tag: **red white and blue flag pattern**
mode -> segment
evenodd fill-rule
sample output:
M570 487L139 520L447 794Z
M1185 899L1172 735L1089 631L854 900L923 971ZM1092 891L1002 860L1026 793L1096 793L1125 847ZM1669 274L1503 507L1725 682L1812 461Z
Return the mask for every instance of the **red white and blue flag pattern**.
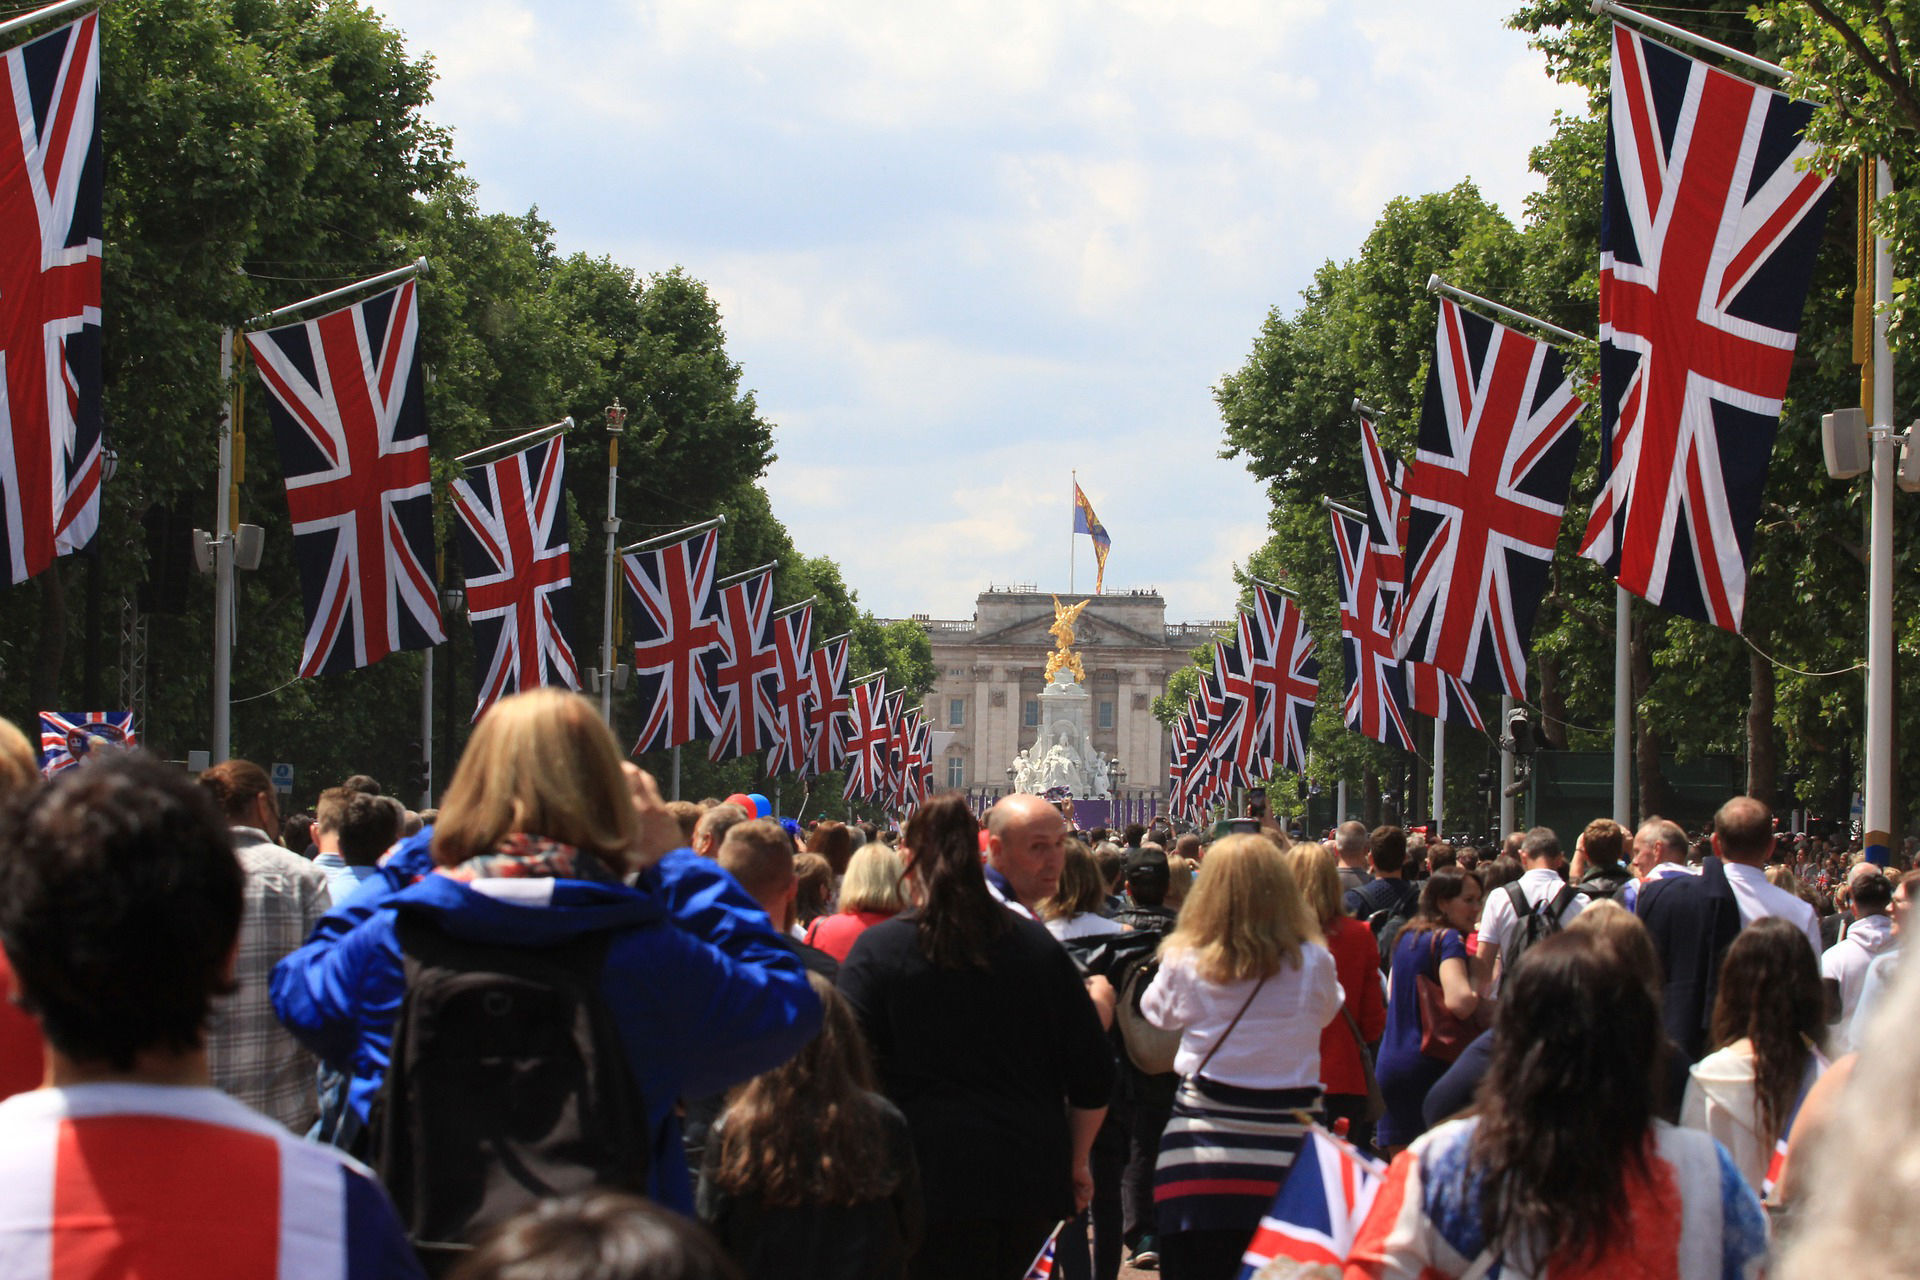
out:
M478 681L476 719L502 696L545 686L579 689L581 679L567 634L571 581L565 502L563 441L558 436L497 461L469 468L451 486L457 516L468 614L473 623Z
M850 637L840 636L826 642L814 650L810 658L808 681L808 732L806 773L817 777L839 767L846 757L848 737L851 731L851 696L848 686L850 651Z
M769 776L803 772L808 759L808 700L811 692L810 667L812 652L813 609L809 603L779 615L774 621L776 680L773 692L776 732L768 750L765 769Z
M310 678L365 667L393 652L437 645L445 640L433 573L432 500L422 374L417 357L418 315L415 283L410 282L312 320L247 334L248 347L271 395L268 404L284 475L307 621L299 675Z
M81 763L99 751L131 748L138 745L131 711L58 712L42 711L39 715L41 772L47 777Z
M771 570L756 573L720 588L719 658L710 670L711 690L720 716L709 749L709 759L716 763L737 757L757 755L771 744L779 732L772 683L777 677L778 659L775 649L772 609L773 584Z
M885 677L877 676L858 685L853 689L849 737L845 749L845 781L843 794L846 801L883 799L887 788L888 758L892 729L887 719Z
M1295 1274L1284 1266L1343 1268L1382 1181L1387 1166L1363 1155L1351 1145L1316 1125L1308 1132L1273 1203L1246 1248L1239 1280L1251 1280L1263 1274Z
M1759 511L1831 179L1805 166L1816 154L1804 135L1814 107L1706 65L1616 23L1601 232L1601 484L1579 554L1603 564L1621 586L1669 610L1737 632L1741 626L1754 527Z
M1305 772L1307 743L1318 694L1319 667L1313 639L1295 602L1264 585L1254 584L1252 608L1242 613L1239 620L1239 648L1246 657L1251 681L1261 694L1253 728L1261 740L1266 761L1283 769Z
M1582 405L1566 380L1563 357L1552 346L1441 300L1434 356L1429 368L1415 462L1404 475L1408 580L1396 612L1396 652L1413 662L1431 665L1480 688L1524 699L1527 655L1535 614L1544 595L1579 445L1576 423Z
M1393 649L1389 603L1383 596L1377 561L1366 523L1334 511L1331 516L1335 548L1345 671L1343 720L1348 727L1382 743L1412 751L1414 742L1409 728L1405 678Z
M720 718L711 691L710 669L720 649L720 609L715 586L719 534L709 530L663 546L630 553L623 557L624 579L632 608L633 668L642 723L634 754L671 748L711 735Z
M0 76L16 114L15 127L0 137L0 530L10 582L20 582L47 569L56 557L86 546L97 527L102 448L101 390L102 158L96 111L100 85L98 13L91 13L0 55Z

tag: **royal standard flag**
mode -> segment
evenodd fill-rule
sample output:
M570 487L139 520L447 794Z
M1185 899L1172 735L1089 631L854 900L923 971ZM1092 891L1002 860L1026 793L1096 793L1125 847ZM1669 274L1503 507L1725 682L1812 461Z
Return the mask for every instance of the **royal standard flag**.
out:
M1096 594L1100 594L1103 588L1104 568L1110 546L1110 537L1094 512L1086 496L1075 481L1073 486L1074 500L1074 532L1088 534L1093 541L1097 567L1096 582Z

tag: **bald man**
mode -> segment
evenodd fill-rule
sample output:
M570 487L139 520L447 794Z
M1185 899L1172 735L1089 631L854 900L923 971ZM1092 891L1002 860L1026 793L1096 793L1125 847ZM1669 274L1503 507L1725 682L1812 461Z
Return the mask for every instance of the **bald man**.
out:
M996 897L1023 915L1033 918L1036 906L1056 891L1064 865L1067 825L1055 806L1036 794L1015 794L998 801L987 814L988 845L985 872L988 885Z

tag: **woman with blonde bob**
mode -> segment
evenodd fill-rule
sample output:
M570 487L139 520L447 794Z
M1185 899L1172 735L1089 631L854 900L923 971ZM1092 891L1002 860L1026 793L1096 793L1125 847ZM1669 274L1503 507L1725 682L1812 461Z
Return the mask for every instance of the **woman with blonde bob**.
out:
M599 993L624 1045L652 1139L649 1177L635 1190L686 1214L694 1205L675 1112L679 1097L711 1095L774 1066L796 1052L818 1029L822 1010L798 962L755 903L714 866L679 847L680 830L646 773L623 766L618 744L591 704L573 693L545 688L503 699L481 717L444 798L438 825L402 842L347 908L324 917L310 942L277 966L272 985L276 1012L293 1033L351 1078L341 1146L363 1129L386 1072L405 995L410 951L433 932L485 948L599 950ZM410 1189L389 1177L389 1188L411 1230ZM472 1123L500 1125L504 1150L516 1118L473 1116ZM502 1218L522 1205L487 1199L486 1211Z
M1334 959L1280 848L1264 835L1237 835L1221 840L1210 849L1175 928L1161 946L1161 969L1142 999L1142 1012L1154 1025L1182 1032L1174 1069L1183 1078L1162 1140L1156 1171L1155 1199L1162 1268L1170 1280L1201 1280L1237 1276L1243 1252L1321 1104L1321 1034L1344 1002Z
M838 913L817 918L807 929L806 943L833 956L843 964L857 939L867 928L893 917L908 906L903 886L904 872L900 857L893 848L877 842L854 852L846 865L846 875L841 884Z

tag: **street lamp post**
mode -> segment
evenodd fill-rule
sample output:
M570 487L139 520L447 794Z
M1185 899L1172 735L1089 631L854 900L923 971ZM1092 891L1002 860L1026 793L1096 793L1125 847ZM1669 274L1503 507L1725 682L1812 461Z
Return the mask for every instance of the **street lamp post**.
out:
M603 717L611 726L614 662L614 625L617 582L616 563L620 523L617 513L618 447L628 413L617 396L605 410L608 449L607 514L603 527L606 535L603 616L603 638L599 679L600 704Z

